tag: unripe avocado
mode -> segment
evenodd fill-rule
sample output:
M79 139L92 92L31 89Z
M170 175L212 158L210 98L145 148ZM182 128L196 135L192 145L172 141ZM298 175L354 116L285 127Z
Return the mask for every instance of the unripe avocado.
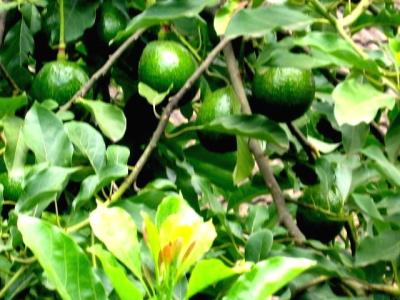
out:
M100 10L98 18L97 28L99 36L102 41L107 44L116 36L118 32L126 28L127 22L127 18L118 8L113 5L111 1L106 1L103 5Z
M35 100L42 101L48 99L52 99L56 101L61 105L67 102L81 87L85 83L90 79L87 74L77 63L61 60L46 63L36 76L33 82L32 89L32 93ZM90 91L89 96L90 98Z
M198 113L197 120L197 125L203 125L208 123L219 117L228 116L240 113L240 104L232 87L226 87L217 90L207 96L202 105ZM235 151L237 146L235 137L236 136L212 132L205 131L197 131L200 142L204 147L210 151L223 153L226 152Z
M327 243L334 239L339 233L344 225L344 221L332 219L330 216L318 211L299 205L298 207L296 216L297 224L299 228L307 238L318 240L324 243ZM298 201L311 205L339 216L343 215L343 210L344 204L343 200L336 191L331 190L326 194L321 187L322 186L317 185L307 188L304 192L303 196Z
M315 90L315 84L313 75L311 70L307 70L288 67L269 67L255 73L252 85L253 99L251 104L255 112L263 114L272 120L279 122L290 122L302 116L309 108L314 98Z
M140 57L138 70L139 80L160 93L167 91L172 84L171 94L174 94L181 89L189 77L193 74L197 67L197 64L189 51L185 47L174 41L154 41L147 44Z

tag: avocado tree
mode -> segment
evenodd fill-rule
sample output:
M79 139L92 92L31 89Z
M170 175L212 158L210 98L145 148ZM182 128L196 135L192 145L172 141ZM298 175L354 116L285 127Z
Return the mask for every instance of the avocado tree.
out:
M273 1L159 0L8 0L0 3L0 299L225 299L400 299L400 112L398 102L400 91L400 6L393 0L291 0Z

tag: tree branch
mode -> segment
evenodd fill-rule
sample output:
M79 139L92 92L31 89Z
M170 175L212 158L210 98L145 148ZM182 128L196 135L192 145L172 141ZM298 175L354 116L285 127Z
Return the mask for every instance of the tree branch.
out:
M84 97L93 85L100 77L104 76L116 61L131 44L138 39L145 30L144 29L140 29L132 35L112 54L104 65L92 75L92 76L80 89L67 103L60 107L59 112L63 112L68 110L79 97Z
M286 207L285 199L279 185L274 176L268 157L264 155L260 144L257 140L251 139L249 141L249 147L254 156L261 173L267 186L270 188L272 196L276 205L280 220L287 229L290 235L294 238L297 243L301 244L305 241L305 237L298 228ZM224 49L224 54L234 90L237 94L241 104L243 113L247 114L251 114L251 109L246 95L236 59L233 50L231 43L228 43Z
M169 98L169 102L163 111L157 127L152 136L150 141L136 164L134 169L125 180L118 189L111 197L110 202L114 202L121 198L125 191L134 183L156 146L168 123L169 118L173 110L177 105L180 100L212 62L229 41L229 39L222 39L210 53L186 82L184 86L174 95Z
M288 122L287 125L290 131L295 137L298 140L302 147L305 151L306 152L310 162L314 163L316 159L320 156L318 149L315 148L307 139L303 134L292 122Z

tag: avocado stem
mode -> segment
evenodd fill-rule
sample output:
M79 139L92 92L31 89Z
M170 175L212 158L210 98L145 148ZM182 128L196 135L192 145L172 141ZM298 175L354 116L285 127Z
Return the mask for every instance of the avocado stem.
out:
M66 50L65 37L65 26L64 7L64 0L59 0L59 7L60 23L59 42L58 49L57 60L65 60L66 58L66 53L65 48Z

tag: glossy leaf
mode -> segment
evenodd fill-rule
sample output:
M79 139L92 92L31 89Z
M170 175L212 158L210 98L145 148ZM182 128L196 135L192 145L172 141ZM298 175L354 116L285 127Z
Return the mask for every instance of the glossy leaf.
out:
M20 108L25 106L28 102L27 96L26 94L22 94L22 95L11 97L0 97L0 120L8 115L14 115L15 112Z
M332 96L335 101L335 106L334 115L340 127L342 124L356 125L362 122L369 123L374 119L378 111L382 108L392 109L395 103L395 99L391 96L385 93L383 93L377 90L371 85L367 83L360 83L354 79L348 79L336 86L335 90L333 92Z
M127 268L137 277L142 278L140 255L140 245L137 236L137 228L131 216L124 210L118 207L113 207L109 208L99 205L95 210L91 212L89 220L92 229L96 237L104 243L109 251L128 267Z
M52 201L56 200L65 187L71 174L77 169L52 166L53 167L47 167L40 169L29 176L26 181L24 190L16 205L16 211L23 212L33 211L39 213L47 207Z
M304 258L281 257L277 256L257 263L251 271L240 276L228 291L225 297L223 297L224 300L243 299L264 300L271 296L281 288L309 268L315 265L315 261Z
M204 126L204 129L211 131L256 138L259 139L264 140L281 148L288 149L288 140L285 132L277 123L267 120L263 115L232 115L234 116L221 117L216 119Z
M18 228L22 235L24 242L32 251L42 267L45 271L48 278L57 290L62 299L67 300L78 300L107 299L104 289L101 282L91 268L90 262L83 251L71 237L58 228L46 222L39 219L24 215L19 215L18 220Z
M387 230L378 235L373 237L369 236L365 237L360 243L356 253L355 260L357 266L364 266L368 265L373 264L380 261L390 261L398 259L400 252L400 231Z
M229 290L223 300L239 300L243 299L264 300L271 296L281 288L291 281L303 272L317 263L315 261L303 258L279 257L273 257L269 259L258 263L249 272L242 275L236 281Z
M391 122L390 127L385 136L385 141L386 151L390 160L394 162L397 158L400 153L400 138L399 140L400 132L400 115L399 115Z
M240 36L260 37L268 33L277 28L289 30L296 30L303 29L314 22L313 18L293 9L283 6L275 5L274 5L251 9L251 8L241 10L233 17L226 30L225 35L226 37L233 38Z
M104 135L108 137L112 142L117 142L124 136L126 129L126 118L123 112L120 108L115 105L107 103L100 101L87 100L82 98L77 101L77 103L82 105L91 113L100 129Z
M228 267L221 261L217 259L207 259L199 261L193 269L190 276L186 297L188 298L194 295L203 290L207 287L227 278L231 277L238 274L249 271L251 265L248 263L240 263L232 268Z
M252 173L255 162L253 157L248 147L247 140L241 137L237 137L237 160L235 168L233 173L234 183L239 184L244 180L250 177Z
M28 149L25 144L23 136L23 120L17 117L8 117L3 121L4 133L6 141L6 146L4 156L4 161L7 168L8 172L11 177L19 177L24 175L24 167L26 160Z
M353 194L352 193L352 197L357 206L361 209L360 210L369 216L375 219L383 221L383 218L376 206L374 201L373 200L369 195Z
M267 258L272 247L273 239L273 235L269 229L263 229L252 234L249 238L245 247L245 255L246 261L258 262Z
M96 10L100 2L91 0L86 1L78 0L70 0L64 2L65 33L65 41L70 42L75 40L83 35L85 30L92 26L94 24L96 16ZM60 26L59 22L60 18L59 13L59 1L49 1L49 5L47 7L47 12L45 16L45 25L50 32L50 42L54 45L58 43L59 37L59 30Z
M83 155L87 157L96 173L99 173L103 167L105 163L105 159L106 147L103 138L100 133L96 130L90 125L83 122L74 121L64 124L69 138L74 145Z
M172 84L165 92L159 93L155 90L153 89L149 86L142 82L139 82L138 87L138 91L139 95L146 99L149 104L152 105L157 105L159 104L166 98L170 91L173 86Z
M367 148L362 150L362 153L375 162L375 165L379 172L391 182L396 185L400 187L400 171L394 164L390 163L381 150L376 146L371 146Z
M69 166L71 163L73 151L72 145L65 131L62 123L53 112L48 110L37 103L35 103L28 112L25 117L25 121L23 130L24 136L24 140L27 146L34 152L37 162L48 162L53 165L60 166Z
M157 2L132 19L125 30L117 35L115 39L118 41L126 38L136 31L141 28L145 28L180 18L187 17L191 17L195 16L207 6L213 6L218 2L214 0L185 0L177 2L173 0L167 0L165 1Z
M143 293L128 277L124 269L118 262L111 253L105 250L99 245L94 245L89 248L89 251L97 256L100 260L104 270L111 282L116 292L120 298L122 300L138 299L139 300L143 299Z

